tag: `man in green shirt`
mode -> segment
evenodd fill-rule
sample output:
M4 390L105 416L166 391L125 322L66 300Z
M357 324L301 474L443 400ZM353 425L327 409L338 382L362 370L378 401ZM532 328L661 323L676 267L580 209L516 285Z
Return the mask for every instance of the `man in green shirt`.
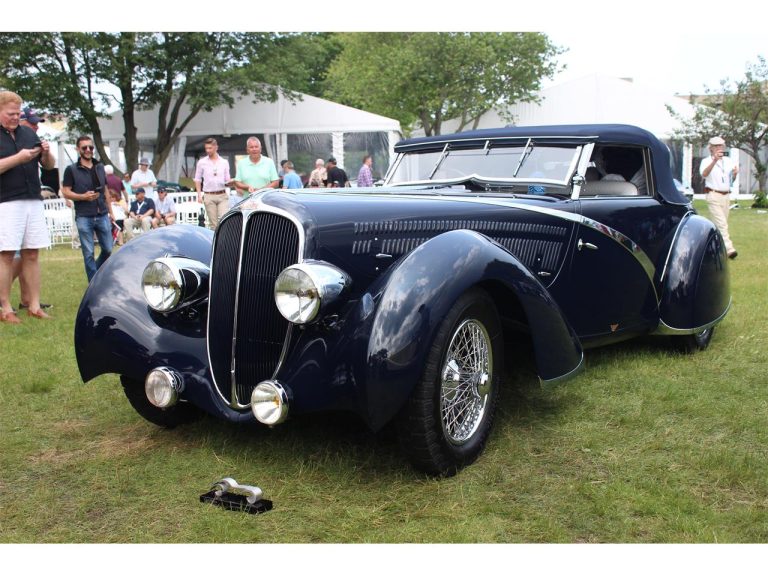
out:
M238 194L242 195L244 199L249 197L251 193L264 188L277 188L279 184L279 177L273 160L262 155L262 146L259 138L253 136L247 139L246 149L249 156L238 161L236 165L236 174L233 182Z

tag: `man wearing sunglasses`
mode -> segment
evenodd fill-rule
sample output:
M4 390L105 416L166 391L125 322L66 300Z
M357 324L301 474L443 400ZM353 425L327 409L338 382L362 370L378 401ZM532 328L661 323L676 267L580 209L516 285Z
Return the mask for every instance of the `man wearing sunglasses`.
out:
M111 202L107 196L106 175L103 164L94 158L94 148L92 138L85 136L79 136L76 145L79 156L78 161L67 167L63 175L62 188L64 197L74 202L77 228L79 233L86 274L89 282L111 254L113 242L112 233L113 216ZM94 232L100 245L100 256L95 260Z

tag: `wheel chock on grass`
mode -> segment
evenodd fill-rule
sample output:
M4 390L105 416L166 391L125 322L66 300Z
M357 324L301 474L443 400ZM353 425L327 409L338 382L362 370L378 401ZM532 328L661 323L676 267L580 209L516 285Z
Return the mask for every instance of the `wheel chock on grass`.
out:
M238 484L234 479L226 477L215 483L210 491L200 496L200 501L222 507L228 510L246 512L252 514L258 514L271 510L273 506L272 501L264 499L262 490L258 487Z

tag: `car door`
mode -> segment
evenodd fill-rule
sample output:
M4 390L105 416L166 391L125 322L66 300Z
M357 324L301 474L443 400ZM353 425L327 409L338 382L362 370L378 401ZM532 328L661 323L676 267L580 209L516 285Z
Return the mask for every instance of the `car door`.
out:
M626 181L603 181L599 194L579 194L578 208L582 217L573 236L567 293L564 297L566 315L579 336L587 343L591 339L622 338L652 329L658 320L658 297L655 285L657 274L656 267L670 235L674 230L675 220L668 217L666 207L655 197L650 173L646 171L647 186L645 195L638 195L636 186ZM649 154L644 150L645 167L649 166Z

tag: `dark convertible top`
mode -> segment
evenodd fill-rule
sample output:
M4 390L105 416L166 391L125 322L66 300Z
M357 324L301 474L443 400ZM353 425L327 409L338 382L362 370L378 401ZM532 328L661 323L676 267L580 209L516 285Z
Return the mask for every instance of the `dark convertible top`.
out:
M579 124L575 125L518 126L470 131L452 134L408 139L402 140L395 145L395 152L399 153L442 146L449 142L468 144L475 142L482 145L486 140L526 140L530 138L562 143L597 142L604 144L621 144L648 147L651 153L653 173L657 190L665 201L675 204L687 204L688 200L675 186L670 167L670 155L667 146L651 133L637 126L620 124Z

